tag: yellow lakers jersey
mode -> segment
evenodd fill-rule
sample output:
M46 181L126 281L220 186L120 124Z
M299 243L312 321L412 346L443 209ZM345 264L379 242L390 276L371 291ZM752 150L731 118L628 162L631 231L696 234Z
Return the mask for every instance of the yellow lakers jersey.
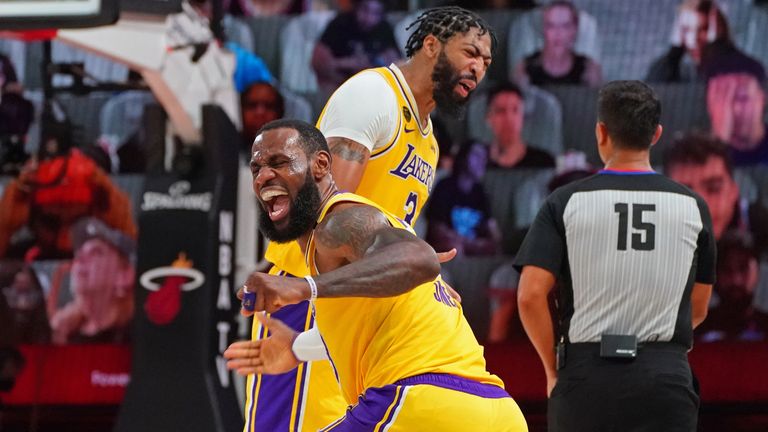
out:
M392 133L389 143L385 146L373 150L360 183L355 193L373 201L392 214L411 225L415 223L432 189L439 152L437 143L433 135L431 119L425 128L416 116L417 111L415 100L406 82L396 69L388 67L382 67L369 70L380 74L386 81L396 96L399 108L399 125ZM302 277L308 274L301 251L297 243L277 244L270 242L265 255L266 260L293 275ZM316 123L319 127L325 113L325 108Z
M299 245L295 240L291 242L279 244L274 242L270 242L265 253L265 259L279 269L297 277L303 277L309 275L309 271L306 266L304 256Z
M386 146L374 149L369 159L363 176L356 192L376 202L396 216L411 224L417 219L433 185L435 169L439 155L437 143L432 133L431 121L423 128L416 116L415 101L406 82L393 68L378 68L373 70L383 77L395 93L399 108L399 123L397 129L392 131L391 138ZM325 419L330 410L318 405L323 400L335 406L336 400L341 399L339 390L332 372L328 368L328 362L313 362L311 374L307 373L309 389L317 389L306 394L299 392L293 393L292 412L299 412L300 399L306 405L304 427L296 430L313 430L306 425L313 425ZM303 254L297 242L282 244L270 242L264 258L277 268L297 277L302 277L309 274ZM253 414L251 420L271 417L256 411L257 404L249 402ZM261 382L261 378L249 378L249 397ZM252 338L257 339L263 337L255 320ZM286 429L270 424L274 431ZM322 121L325 109L316 123ZM258 387L264 393L264 385ZM326 385L330 381L334 381L333 385ZM246 423L246 432L250 424ZM257 397L251 397L256 402Z
M399 125L392 134L388 145L373 149L361 180L355 193L373 201L395 216L412 225L417 219L432 189L439 152L436 140L433 135L431 119L425 128L417 117L416 102L407 84L398 70L388 67L382 67L371 70L382 76L395 94L399 108ZM317 123L321 123L326 110L322 111Z
M455 375L504 388L498 377L486 371L483 351L462 313L461 305L450 298L440 277L421 285L402 295L388 298L323 298L315 300L315 314L316 324L324 340L347 402L353 404L366 388L385 386L407 377L427 373L442 373ZM410 230L409 226L371 201L353 194L341 193L331 198L321 212L318 223L323 219L330 208L340 202L352 202L370 205L383 211L393 227ZM307 265L313 274L317 273L314 261L314 237L311 237L306 251Z

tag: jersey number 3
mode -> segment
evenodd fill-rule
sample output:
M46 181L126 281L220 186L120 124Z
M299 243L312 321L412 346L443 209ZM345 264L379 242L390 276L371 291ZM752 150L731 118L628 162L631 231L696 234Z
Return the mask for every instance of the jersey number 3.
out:
M410 192L408 196L404 206L405 214L404 221L411 225L415 215L417 207L418 201L418 194L414 192Z
M419 195L415 192L410 192L407 199L405 200L405 204L402 209L405 210L405 217L403 218L409 225L413 225L413 218L416 214L416 206L419 202Z
M643 221L643 212L655 212L655 204L631 204L632 227L634 231L631 235L631 246L632 250L647 251L655 250L655 224ZM630 205L626 203L616 203L614 208L619 217L619 225L617 249L623 251L627 250L629 217L630 213L629 211Z

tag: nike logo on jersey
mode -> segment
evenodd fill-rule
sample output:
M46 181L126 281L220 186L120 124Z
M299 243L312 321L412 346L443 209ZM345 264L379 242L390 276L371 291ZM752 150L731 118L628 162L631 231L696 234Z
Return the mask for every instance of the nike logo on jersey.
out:
M406 127L404 129L405 134L406 133L410 133L414 131L416 130L414 129L410 129Z

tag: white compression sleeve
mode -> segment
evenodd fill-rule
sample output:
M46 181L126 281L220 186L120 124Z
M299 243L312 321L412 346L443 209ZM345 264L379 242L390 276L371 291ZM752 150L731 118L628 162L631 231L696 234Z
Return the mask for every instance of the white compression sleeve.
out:
M304 362L319 360L327 360L328 357L326 349L319 331L317 327L314 327L309 330L299 334L294 341L292 347L293 352L297 359Z

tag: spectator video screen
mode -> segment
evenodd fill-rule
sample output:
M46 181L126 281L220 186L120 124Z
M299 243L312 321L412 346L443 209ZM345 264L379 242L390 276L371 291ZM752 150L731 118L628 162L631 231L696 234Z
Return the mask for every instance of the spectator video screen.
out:
M134 297L136 250L136 221L131 198L124 190L140 190L141 176L109 176L90 159L75 149L27 165L18 178L3 177L0 222L0 326L3 330L0 342L0 359L11 372L8 377L13 383L10 392L0 394L4 403L25 405L44 404L119 404L130 378L131 324L134 313Z

